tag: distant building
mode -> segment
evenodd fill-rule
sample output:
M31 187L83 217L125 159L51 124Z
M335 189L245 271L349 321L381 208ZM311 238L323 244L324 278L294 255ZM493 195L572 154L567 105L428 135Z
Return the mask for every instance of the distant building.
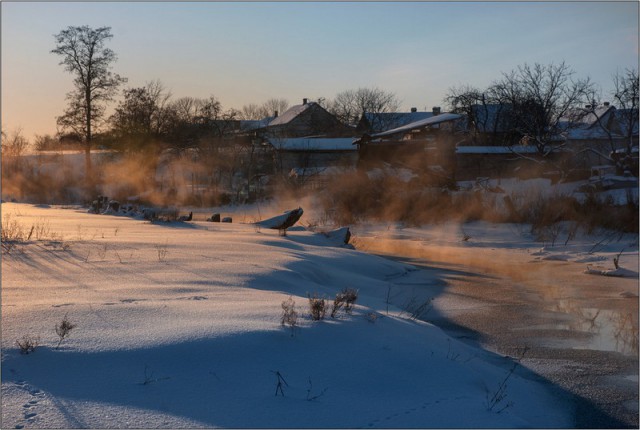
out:
M411 165L414 169L423 170L429 167L439 166L440 170L450 173L454 171L456 134L460 124L465 119L462 115L450 113L442 113L376 134L365 134L354 142L359 147L359 165L366 168L386 163L406 166Z
M562 144L573 156L572 164L578 169L583 169L586 176L593 166L611 164L611 153L626 147L627 141L622 133L615 107L606 102L603 106L593 107L588 105L583 108L575 109L568 113L560 122L560 132L556 139L558 143Z
M381 113L365 112L362 115L356 127L356 131L357 135L378 133L393 129L411 123L430 118L433 116L440 114L440 107L434 107L432 112L423 111L418 113L417 108L411 108L411 112L385 112Z
M272 151L274 173L286 176L293 183L304 185L315 188L321 185L331 175L338 171L353 169L356 165L358 157L357 147L353 143L353 138L268 138L266 142Z
M344 137L353 135L353 130L343 124L334 116L317 103L308 101L305 97L302 104L294 106L272 120L264 130L267 137L290 138L315 136L332 137Z

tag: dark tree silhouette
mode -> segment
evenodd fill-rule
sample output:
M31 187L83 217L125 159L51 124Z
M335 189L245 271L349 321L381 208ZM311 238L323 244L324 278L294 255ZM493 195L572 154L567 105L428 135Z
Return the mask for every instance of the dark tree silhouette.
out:
M104 119L106 103L112 100L120 85L126 82L125 78L111 72L112 65L117 59L116 54L104 45L112 36L110 27L102 27L95 29L85 26L77 27L71 26L54 36L57 47L50 52L61 57L60 65L64 66L65 70L74 76L73 84L75 88L67 94L68 105L63 114L57 118L58 126L65 132L72 132L82 137L85 148L85 164L87 178L91 179L92 175L90 152L93 138L96 130Z

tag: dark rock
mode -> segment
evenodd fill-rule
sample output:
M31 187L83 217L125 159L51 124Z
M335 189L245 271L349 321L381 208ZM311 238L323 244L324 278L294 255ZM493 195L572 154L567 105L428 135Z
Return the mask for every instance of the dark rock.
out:
M215 213L209 218L207 218L207 221L212 222L219 222L221 221L221 217L219 213Z

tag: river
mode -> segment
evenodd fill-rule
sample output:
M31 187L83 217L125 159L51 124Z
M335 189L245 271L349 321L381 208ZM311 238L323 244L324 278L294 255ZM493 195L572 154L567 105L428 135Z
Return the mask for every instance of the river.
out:
M638 279L585 275L585 264L572 261L536 259L531 253L498 246L474 246L470 243L438 244L403 236L381 237L355 233L353 243L357 249L402 261L423 270L430 271L442 281L433 287L433 310L424 319L439 326L453 336L499 354L514 356L525 347L529 348L521 364L575 399L576 428L638 428Z

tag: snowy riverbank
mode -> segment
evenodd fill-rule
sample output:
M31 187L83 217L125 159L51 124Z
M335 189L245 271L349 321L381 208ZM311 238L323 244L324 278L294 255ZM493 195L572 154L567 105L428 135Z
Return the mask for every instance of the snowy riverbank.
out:
M307 231L292 231L286 236L247 224L215 224L202 222L155 224L123 217L88 214L81 210L3 203L1 211L26 228L36 225L46 226L48 234L16 246L2 261L2 428L40 427L146 428L153 427L395 427L571 427L573 422L571 404L551 394L545 385L521 375L514 361L458 342L433 325L412 319L403 306L410 297L389 304L388 291L411 291L417 298L439 281L430 273L354 250L335 247L325 238ZM330 300L345 287L359 290L354 312L316 322L309 318L307 295L316 293ZM291 297L299 314L295 331L281 325L282 303ZM31 354L21 355L14 341L25 335L40 336L40 346ZM54 327L66 316L77 326L59 347Z

